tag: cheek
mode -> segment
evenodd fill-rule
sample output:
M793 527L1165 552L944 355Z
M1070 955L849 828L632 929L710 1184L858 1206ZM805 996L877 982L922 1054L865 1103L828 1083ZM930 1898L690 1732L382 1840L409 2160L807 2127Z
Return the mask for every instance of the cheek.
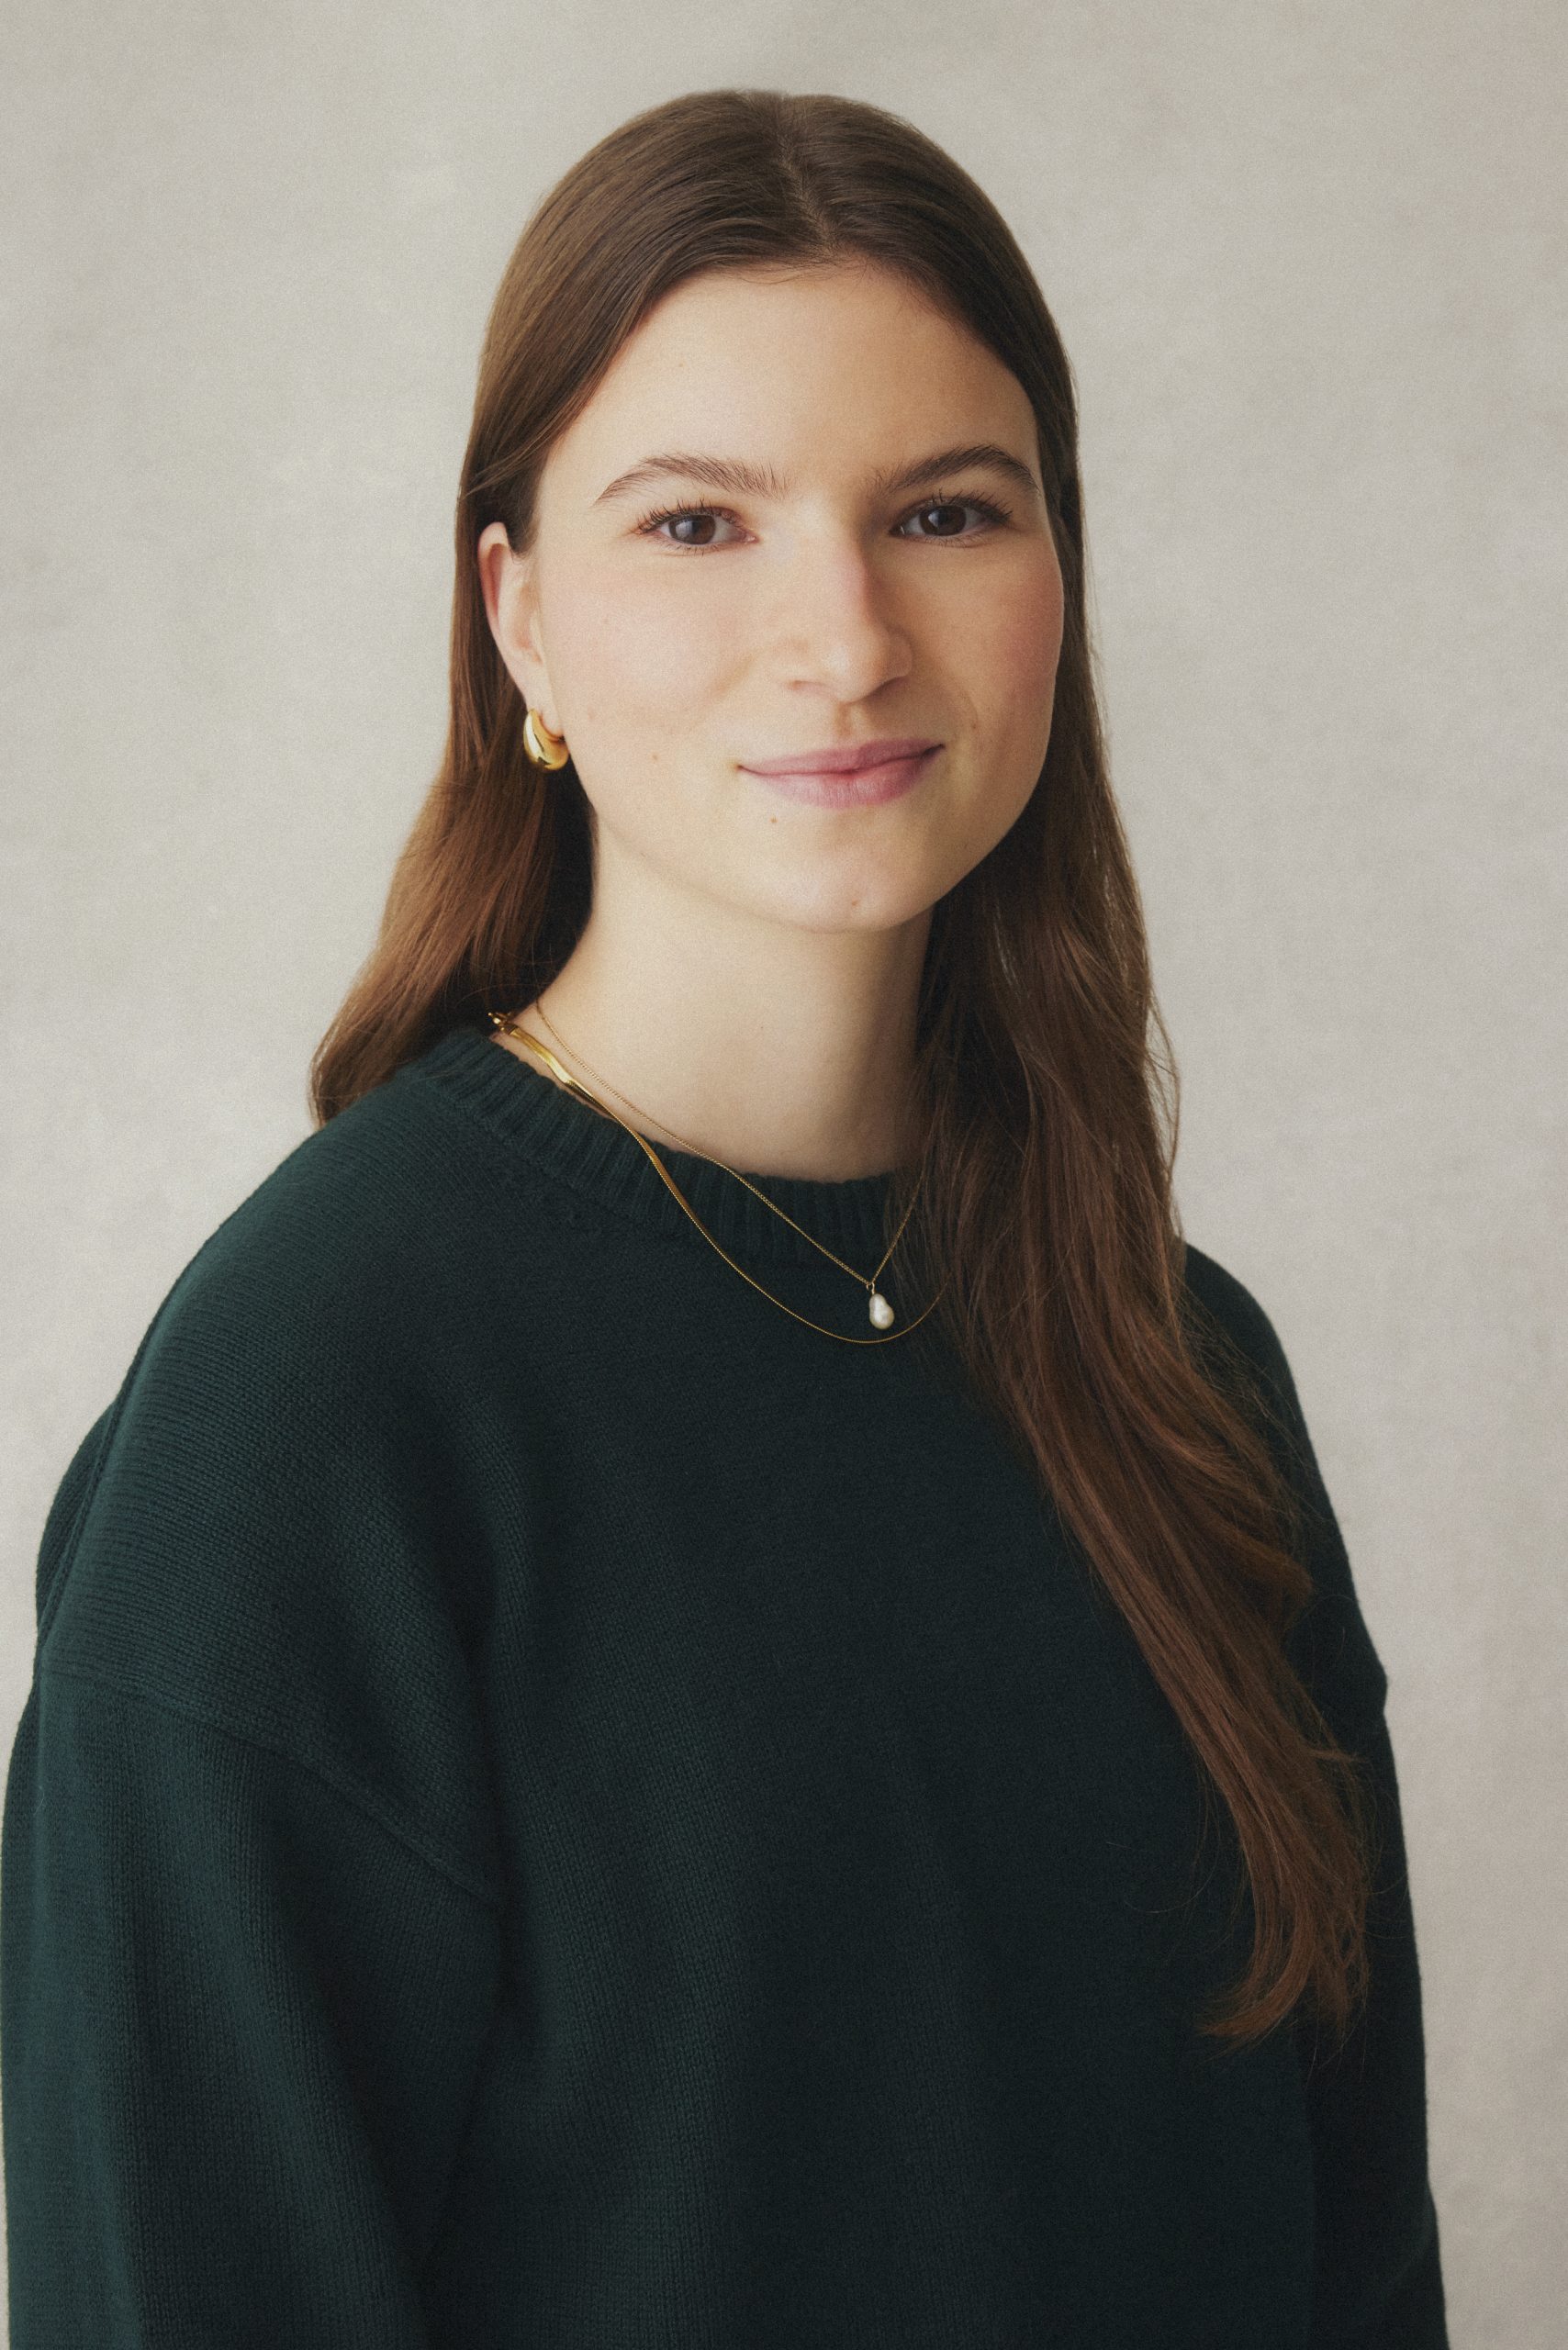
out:
M610 576L585 581L568 607L552 615L551 660L569 671L577 699L608 711L618 707L631 722L640 714L695 709L734 652L734 633L721 599L700 584L649 579L645 575L636 579Z
M1051 732L1064 616L1059 576L1051 565L1032 565L992 593L946 655L954 685L969 711L974 749L968 821L977 828L981 854L1016 817L1036 785Z
M1063 606L1059 576L1053 568L1020 579L1014 592L993 606L982 644L977 647L977 657L984 661L986 684L996 706L1022 717L1049 699L1059 658L1062 635Z

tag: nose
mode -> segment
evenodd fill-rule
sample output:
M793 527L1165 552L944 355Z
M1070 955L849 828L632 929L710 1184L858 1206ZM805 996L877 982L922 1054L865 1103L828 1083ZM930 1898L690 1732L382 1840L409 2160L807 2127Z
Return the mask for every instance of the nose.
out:
M793 549L780 559L773 632L778 677L787 685L822 686L845 701L861 699L890 680L907 674L913 664L913 647L906 617L898 608L894 583L880 571L870 550L847 533L802 534Z

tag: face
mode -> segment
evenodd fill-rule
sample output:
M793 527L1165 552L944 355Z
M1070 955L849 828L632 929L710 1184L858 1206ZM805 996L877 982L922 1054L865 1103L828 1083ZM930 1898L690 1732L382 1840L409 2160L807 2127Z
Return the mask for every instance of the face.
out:
M493 633L524 699L567 744L595 819L597 870L609 856L635 859L678 890L777 923L818 929L901 925L924 914L1008 832L1036 785L1047 744L1062 628L1062 583L1040 484L1035 416L1020 383L986 347L937 312L903 280L873 266L833 264L792 272L718 270L681 284L647 319L549 454L541 476L534 545L514 555L498 523L483 532L477 551ZM753 763L890 738L940 746L869 780L907 788L846 806L799 797L752 771ZM995 457L932 461L984 443Z

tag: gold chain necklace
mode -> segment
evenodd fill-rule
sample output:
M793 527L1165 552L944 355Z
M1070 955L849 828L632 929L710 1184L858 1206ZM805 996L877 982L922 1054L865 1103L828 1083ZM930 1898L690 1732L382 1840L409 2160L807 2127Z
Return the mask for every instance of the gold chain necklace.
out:
M892 1338L868 1339L848 1338L816 1323L790 1309L756 1281L730 1258L690 1207L648 1140L602 1102L567 1070L548 1046L516 1024L510 1017L490 1012L487 1015L494 1026L530 1046L542 1057L566 1088L621 1125L642 1147L678 1204L718 1254L753 1287L797 1321L843 1343L859 1346L891 1344ZM875 1285L902 1235L918 1196L919 1183L894 1237L872 1277L868 1280L818 1242L738 1171L698 1150L674 1131L650 1116L611 1085L608 1089L651 1123L658 1125L685 1149L722 1168L815 1248L856 1280L864 1282L868 1290L869 1318L878 1328L888 1329L895 1318L893 1309ZM908 1336L927 1317L945 1292L947 1284L946 1281L924 1310L893 1337ZM559 1042L564 1043L539 1004L539 1015ZM596 1077L600 1074L583 1059L583 1063ZM608 1086L609 1080L599 1078Z

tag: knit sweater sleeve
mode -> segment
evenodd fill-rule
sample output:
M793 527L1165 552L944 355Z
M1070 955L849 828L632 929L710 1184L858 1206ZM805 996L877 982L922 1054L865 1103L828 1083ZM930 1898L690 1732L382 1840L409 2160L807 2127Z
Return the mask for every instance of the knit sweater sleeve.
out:
M414 2350L432 2338L420 2285L476 2092L498 1984L500 1906L482 1849L476 1751L429 1496L433 1466L348 1304L353 1283L308 1281L249 1242L206 1252L165 1300L111 1409L94 1426L60 1485L39 1551L38 1651L6 1779L0 1863L0 2041L11 2350L173 2350L222 2343L227 2350Z
M1367 1921L1371 1985L1367 2005L1340 2051L1328 2053L1305 2021L1295 2028L1314 2152L1316 2205L1314 2321L1309 2350L1448 2350L1438 2218L1429 2181L1422 1991L1397 1774L1385 1712L1388 1675L1362 1614L1347 1549L1323 1479L1289 1363L1274 1326L1252 1294L1220 1265L1188 1248L1189 1288L1199 1301L1207 1335L1218 1325L1243 1358L1270 1441L1300 1505L1303 1551L1312 1575L1313 1597L1287 1637L1287 1650L1337 1736L1369 1766L1378 1842Z

